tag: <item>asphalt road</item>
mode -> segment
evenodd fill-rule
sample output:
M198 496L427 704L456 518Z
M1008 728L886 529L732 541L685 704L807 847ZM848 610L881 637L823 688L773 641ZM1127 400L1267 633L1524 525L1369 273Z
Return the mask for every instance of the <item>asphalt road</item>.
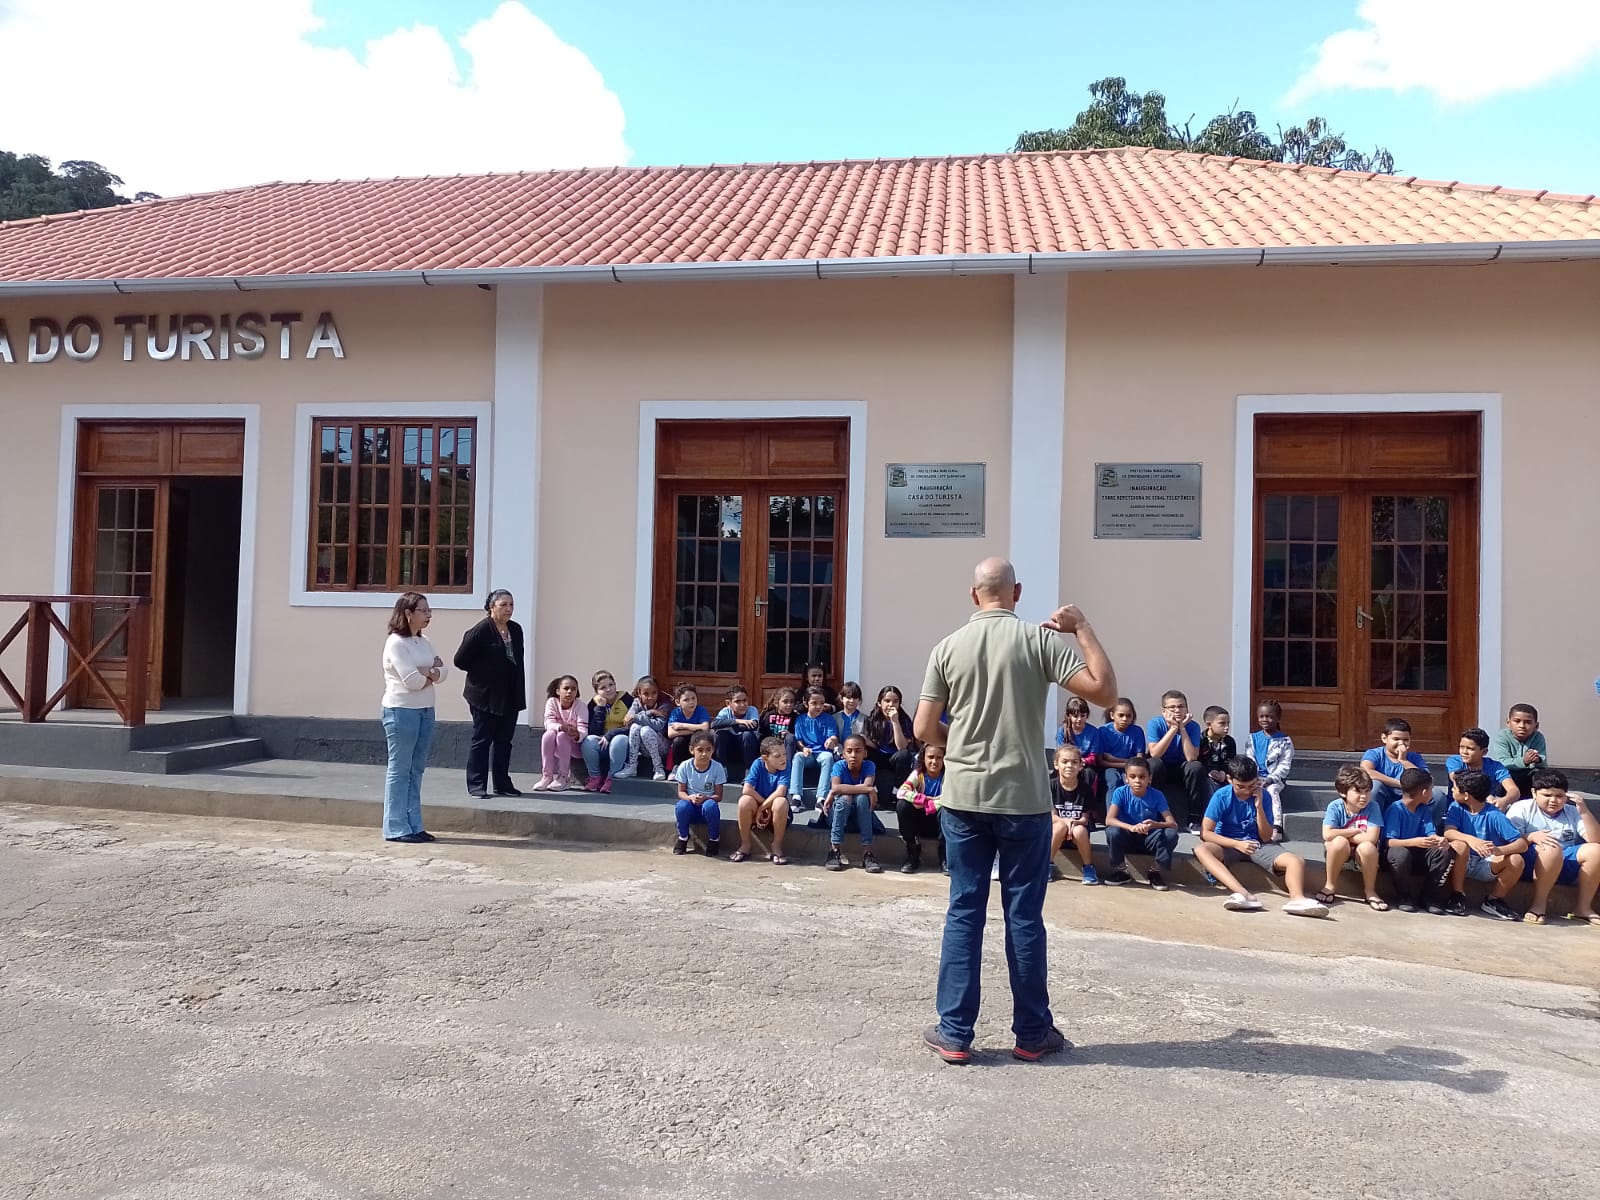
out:
M387 847L372 832L0 806L0 1196L38 1198L670 1197L1078 1197L1522 1198L1592 1194L1600 1184L1600 932L1338 910L1330 923L1221 914L1216 897L1056 886L1050 900L1053 1007L1077 1049L1047 1066L1013 1063L998 925L991 941L977 1065L945 1068L917 1040L928 1022L942 911L941 879L847 874L474 838L428 847Z

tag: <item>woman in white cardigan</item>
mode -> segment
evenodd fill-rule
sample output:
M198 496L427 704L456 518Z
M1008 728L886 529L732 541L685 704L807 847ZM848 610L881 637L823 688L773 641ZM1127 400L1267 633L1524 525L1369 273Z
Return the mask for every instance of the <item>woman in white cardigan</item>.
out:
M435 723L435 685L447 675L447 668L423 633L432 618L427 598L415 591L401 594L391 614L383 654L384 691L381 714L389 753L384 798L383 834L387 841L410 843L435 841L434 836L423 830L421 812L421 784Z

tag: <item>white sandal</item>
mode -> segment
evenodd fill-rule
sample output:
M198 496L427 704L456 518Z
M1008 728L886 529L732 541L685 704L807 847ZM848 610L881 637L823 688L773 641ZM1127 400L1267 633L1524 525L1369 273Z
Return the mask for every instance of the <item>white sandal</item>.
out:
M1224 901L1224 908L1229 911L1253 912L1262 910L1264 906L1260 900L1243 892L1234 892Z

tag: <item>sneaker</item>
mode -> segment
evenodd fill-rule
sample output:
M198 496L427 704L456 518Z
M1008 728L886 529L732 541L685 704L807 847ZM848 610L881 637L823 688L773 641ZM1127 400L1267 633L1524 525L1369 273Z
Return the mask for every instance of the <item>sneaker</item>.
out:
M1187 832L1197 836L1203 832L1201 822L1190 821L1188 825Z
M666 780L666 776L665 772L658 769L652 774L652 780L658 782L663 782Z
M1520 914L1515 910L1503 899L1490 896L1483 901L1480 907L1481 911L1500 920L1513 921L1520 921Z
M1081 882L1085 885L1098 885L1101 881L1095 867L1091 865L1084 865L1082 873L1082 878Z
M1065 875L1055 863L1051 863L1049 871L1049 879L1051 883L1057 883L1062 882L1066 879Z
M708 839L705 852L707 857L719 857L720 844L718 839Z
M907 857L900 869L901 874L914 874L919 872L921 865L920 848L916 850L908 850Z
M1415 913L1419 910L1414 902L1407 900L1401 900L1396 904L1397 911L1405 913Z
M425 831L419 831L413 836L417 842L426 843L436 842L437 838L432 834L424 830Z
M1052 1026L1042 1038L1035 1042L1029 1043L1017 1042L1014 1046L1012 1052L1014 1058L1027 1062L1036 1062L1049 1055L1059 1053L1072 1048L1072 1044L1059 1030Z
M1158 869L1152 868L1147 872L1147 882L1152 889L1160 892L1164 892L1170 890L1170 885L1168 885L1161 873Z
M1204 880L1207 885L1214 886L1218 884L1217 878L1207 870L1202 869L1202 875Z
M1304 897L1288 901L1283 907L1285 914L1316 918L1326 917L1330 911L1327 906L1310 897Z
M674 855L684 855L687 853L689 844L687 839L680 838L676 840L673 850Z
M584 790L591 793L600 791L601 785L601 781L598 776L589 776L584 785Z
M544 774L537 783L533 785L532 790L536 792L553 790L554 776L550 774Z
M1446 909L1441 903L1434 901L1428 903L1426 907L1429 914L1437 916L1446 914Z
M1288 841L1285 828L1279 824L1272 827L1272 835L1271 840L1272 844L1282 844Z
M1224 901L1224 908L1229 911L1248 912L1261 911L1264 906L1260 900L1246 893L1240 892L1234 892Z
M1109 871L1102 879L1103 884L1110 886L1120 886L1130 883L1133 878L1125 868L1116 868Z
M838 848L830 848L825 863L825 869L829 871L844 871L846 864Z
M1457 916L1465 916L1467 912L1466 894L1459 892L1453 892L1443 907L1446 915Z
M941 859L939 865L941 871L944 876L948 877L952 874L946 860Z
M927 1029L923 1036L924 1044L945 1062L950 1065L964 1066L969 1064L971 1059L970 1047L956 1042L943 1035L939 1026L935 1025Z
M612 790L612 777L608 777L602 781L597 789L600 794L610 794Z
M863 851L863 867L866 872L873 874L882 873L882 868L874 854L869 851Z

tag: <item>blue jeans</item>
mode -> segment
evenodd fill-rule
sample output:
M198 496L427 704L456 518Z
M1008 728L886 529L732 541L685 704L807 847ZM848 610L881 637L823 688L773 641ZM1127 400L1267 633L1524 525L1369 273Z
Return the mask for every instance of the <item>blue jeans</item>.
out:
M385 707L382 711L382 721L386 736L388 759L384 797L383 836L393 838L423 831L421 808L421 785L435 723L435 709L431 707L419 709Z
M760 735L755 730L725 728L714 731L715 743L715 757L727 769L731 780L736 771L740 773L740 778L755 762L759 756Z
M1107 827L1106 834L1109 867L1114 871L1124 866L1126 855L1130 853L1152 856L1159 869L1170 871L1179 837L1177 829L1167 828L1155 829L1146 834L1136 834L1118 827Z
M871 846L874 832L871 798L865 795L841 795L833 798L830 810L831 845L837 846L841 845L850 825L853 815L864 852Z
M998 853L1002 902L1005 919L1005 949L1013 1001L1013 1030L1019 1042L1034 1043L1054 1026L1048 1000L1046 935L1042 911L1048 881L1051 820L1049 812L1021 817L944 808L940 812L951 883L937 985L937 1005L942 1035L959 1045L970 1046L979 1010L982 950L992 867Z
M719 803L715 800L708 800L700 804L680 798L675 804L675 814L678 838L688 840L692 824L701 823L706 824L708 840L714 841L719 840L721 819Z
M794 801L803 801L803 785L808 766L815 764L820 770L816 792L818 796L825 795L831 784L831 773L835 755L829 751L813 751L809 757L796 752L791 753L789 794Z
M584 736L580 747L588 778L596 779L608 776L614 778L627 764L630 751L628 731L624 730L615 730L608 734ZM601 753L603 746L606 750L607 763L602 764ZM602 773L602 765L609 766L609 771Z

